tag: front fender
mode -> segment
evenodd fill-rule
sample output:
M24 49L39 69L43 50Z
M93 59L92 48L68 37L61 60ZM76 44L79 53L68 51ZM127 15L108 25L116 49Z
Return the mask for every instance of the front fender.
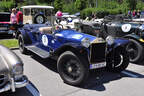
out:
M125 47L130 41L127 39L120 38L116 38L114 42L114 48L121 47Z
M1 45L0 46L0 58L1 60L0 67L1 65L0 70L0 74L4 74L12 72L13 67L18 64L19 65L23 67L23 63L19 57L13 52L7 48Z
M140 36L134 34L130 34L123 37L126 38L131 38L136 40L140 42L140 43L144 43L143 37L142 39Z
M88 49L89 48L86 48L78 44L74 43L67 43L65 44L59 48L55 50L55 53L60 55L62 53L65 51L71 50L71 51L75 52L79 52L83 54L89 54L90 53Z

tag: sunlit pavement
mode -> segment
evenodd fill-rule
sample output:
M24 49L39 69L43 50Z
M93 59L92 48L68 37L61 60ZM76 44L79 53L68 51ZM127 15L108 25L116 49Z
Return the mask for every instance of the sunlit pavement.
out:
M57 72L56 65L56 61L55 61L51 59L44 60L39 57L35 55L24 55L19 52L19 50L12 50L19 56L20 56L24 63L24 74L27 75L30 81L30 82L26 87L19 89L14 93L8 92L0 94L0 96L143 96L144 92L144 66L143 61L140 65L136 64L130 64L128 68L124 71L119 74L117 73L113 73L107 72L103 70L98 70L97 72L93 72L89 73L91 74L88 81L87 82L85 86L79 87L71 86L64 83Z

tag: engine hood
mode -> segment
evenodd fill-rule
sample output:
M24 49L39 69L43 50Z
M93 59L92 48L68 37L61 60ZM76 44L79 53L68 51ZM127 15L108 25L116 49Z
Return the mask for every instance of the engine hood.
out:
M62 30L58 32L56 32L55 36L61 37L66 39L64 40L67 40L75 42L75 41L80 42L85 38L87 38L91 41L89 42L93 42L97 37L90 35L78 32L74 30Z
M1 45L0 46L0 67L1 65L0 70L0 74L3 74L11 72L13 67L17 64L21 65L22 67L23 65L23 63L19 57L13 52L7 48Z

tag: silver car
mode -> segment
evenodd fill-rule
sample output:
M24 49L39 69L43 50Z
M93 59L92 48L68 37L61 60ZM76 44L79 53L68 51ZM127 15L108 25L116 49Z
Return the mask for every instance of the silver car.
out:
M10 90L13 92L15 92L16 88L20 88L26 86L28 83L29 82L26 76L23 75L23 63L21 59L13 52L7 48L1 45L0 46L0 93L3 92Z

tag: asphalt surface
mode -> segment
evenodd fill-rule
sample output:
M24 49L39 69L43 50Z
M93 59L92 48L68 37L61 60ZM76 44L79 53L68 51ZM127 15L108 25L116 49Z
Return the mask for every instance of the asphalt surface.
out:
M23 88L17 89L15 93L7 92L0 94L0 96L143 96L144 94L144 64L142 61L140 65L136 64L130 64L126 71L124 71L120 73L113 73L107 72L104 70L99 70L95 72L91 71L89 79L85 85L80 87L71 86L64 83L57 72L56 63L56 61L51 59L44 60L39 57L35 55L31 55L31 54L24 55L19 52L19 50L12 50L19 56L20 56L24 63L24 74L29 78L30 82L27 86Z

